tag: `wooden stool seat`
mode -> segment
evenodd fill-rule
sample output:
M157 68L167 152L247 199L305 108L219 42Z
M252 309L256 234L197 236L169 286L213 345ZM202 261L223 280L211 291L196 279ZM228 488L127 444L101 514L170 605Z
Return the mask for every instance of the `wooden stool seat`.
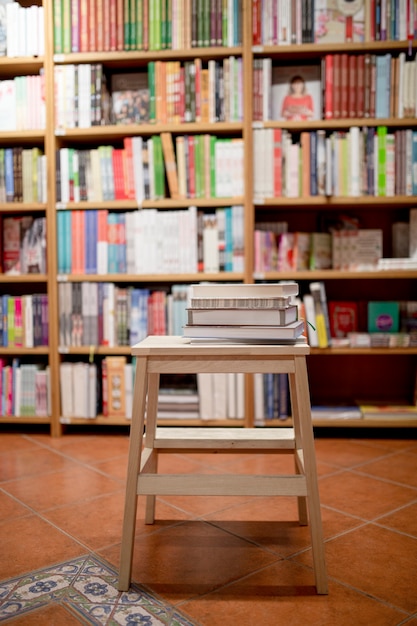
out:
M125 591L130 587L137 502L138 495L147 495L145 523L154 522L156 495L219 495L296 496L298 500L299 523L310 525L312 550L317 593L324 594L328 593L314 446L306 363L309 345L303 340L287 345L193 343L180 337L150 336L132 348L132 353L137 359L130 440L119 580L119 590ZM157 427L157 414L160 373L197 373L201 372L288 373L293 423L293 428L275 428ZM204 474L158 474L157 469L158 455L163 452L185 452L194 451L251 452L276 454L289 453L295 456L295 473L290 475ZM143 441L145 422L146 433Z

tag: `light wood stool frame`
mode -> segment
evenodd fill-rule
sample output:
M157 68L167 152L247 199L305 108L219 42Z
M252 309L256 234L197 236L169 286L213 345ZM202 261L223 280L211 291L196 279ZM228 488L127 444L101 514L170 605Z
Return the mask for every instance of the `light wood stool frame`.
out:
M311 541L316 588L319 595L328 593L321 517L306 361L310 348L304 341L286 345L191 343L187 340L177 336L150 336L132 348L132 355L137 358L129 448L128 467L118 589L125 592L130 587L138 494L146 496L145 523L154 523L155 495L222 495L297 496L299 524L310 525ZM156 427L160 373L204 373L208 372L255 373L288 373L293 423L293 428L266 428ZM197 450L204 451L293 453L295 461L295 473L290 475L239 475L157 474L158 452L184 452ZM144 436L145 416L146 420L146 432Z

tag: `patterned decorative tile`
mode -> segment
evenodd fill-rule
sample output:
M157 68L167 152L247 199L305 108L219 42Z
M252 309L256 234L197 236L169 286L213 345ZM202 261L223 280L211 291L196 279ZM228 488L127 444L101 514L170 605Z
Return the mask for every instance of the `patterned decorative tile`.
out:
M128 592L118 592L117 587L117 572L108 564L93 555L87 555L24 576L5 581L0 583L0 622L21 616L35 610L53 603L58 603L80 618L84 623L105 626L132 626L136 624L143 624L147 626L194 626L191 622L176 611L169 605L151 595L138 585L133 584Z

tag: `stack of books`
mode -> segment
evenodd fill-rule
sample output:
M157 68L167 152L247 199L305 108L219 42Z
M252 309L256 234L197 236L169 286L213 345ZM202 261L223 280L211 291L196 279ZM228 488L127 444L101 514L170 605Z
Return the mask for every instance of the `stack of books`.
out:
M294 341L304 332L304 321L298 319L298 308L290 299L298 294L298 284L294 283L244 284L202 284L192 285L190 305L187 309L188 322L184 327L184 337L200 340L212 339L217 340L282 342Z

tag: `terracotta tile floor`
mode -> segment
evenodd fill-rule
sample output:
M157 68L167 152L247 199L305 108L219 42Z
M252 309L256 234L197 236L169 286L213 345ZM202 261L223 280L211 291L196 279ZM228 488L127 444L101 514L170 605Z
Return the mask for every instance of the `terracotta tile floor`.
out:
M316 434L316 448L330 594L318 597L315 592L308 527L297 526L295 498L165 497L157 500L155 525L144 526L144 501L139 499L133 571L133 579L147 594L185 618L177 622L167 610L164 617L151 617L134 623L165 624L187 623L208 626L258 625L360 626L417 625L417 440L400 434L332 438ZM100 559L116 572L118 568L128 443L127 433L67 434L56 440L43 433L0 433L0 581L5 581L89 555ZM218 472L270 473L292 471L292 457L265 455L173 455L162 455L160 470ZM67 610L67 605L56 599L25 615L5 619L8 624L117 624L102 616L90 619Z

